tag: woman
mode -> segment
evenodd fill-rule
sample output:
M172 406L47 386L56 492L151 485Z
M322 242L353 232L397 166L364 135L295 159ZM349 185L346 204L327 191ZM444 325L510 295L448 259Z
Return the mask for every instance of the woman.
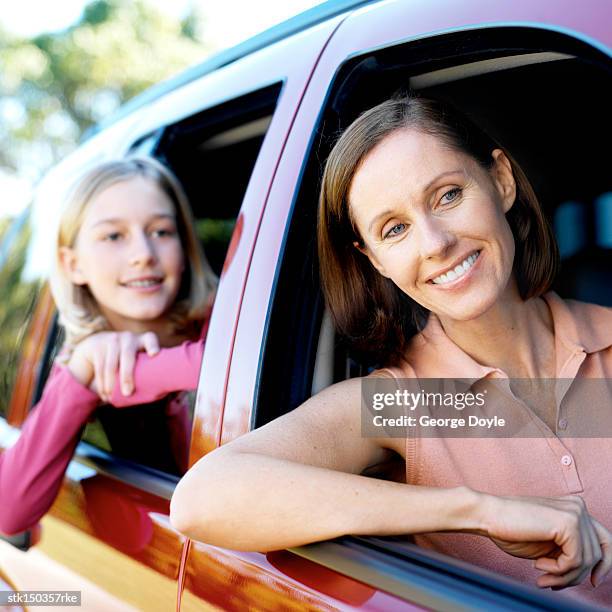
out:
M186 469L190 426L189 414L184 395L170 392L194 388L190 381L197 380L202 342L195 342L201 335L211 307L217 280L202 252L194 232L194 221L182 188L170 171L153 159L137 158L101 163L81 177L73 189L61 217L51 286L65 333L65 343L40 400L28 418L15 445L0 455L0 531L13 534L35 524L53 502L84 425L96 414L103 424L118 414L120 431L131 424L112 407L99 407L101 400L124 407L164 398L162 402L137 409L147 425L157 418L167 453L161 444L152 450L155 460L182 473ZM180 368L168 363L167 354L156 359L154 368L147 370L147 380L133 393L132 374L137 350L157 353L160 346L173 348L170 354L190 356ZM115 384L119 367L123 397Z
M205 456L182 478L171 503L171 521L181 531L195 539L236 549L273 550L349 534L414 534L416 541L544 587L559 588L576 585L576 597L612 603L612 588L609 580L593 593L586 579L599 586L612 565L612 504L606 466L612 466L612 448L602 439L557 439L557 418L561 397L543 396L539 381L548 378L604 378L612 375L611 310L585 304L565 302L549 291L557 266L556 244L523 171L502 148L456 112L430 99L403 98L390 100L364 113L344 132L328 158L323 179L319 216L319 250L323 288L337 328L353 348L385 365L367 378L487 378L532 379L527 391L509 381L514 402L551 433L552 439L420 439L361 436L361 380L353 379L331 386L288 414ZM406 484L370 479L360 474L388 460L396 452L406 461Z

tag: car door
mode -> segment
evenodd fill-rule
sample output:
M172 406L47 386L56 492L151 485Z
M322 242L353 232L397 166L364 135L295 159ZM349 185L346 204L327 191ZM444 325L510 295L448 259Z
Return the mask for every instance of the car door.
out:
M476 1L443 8L399 1L372 4L355 12L338 28L319 60L297 114L268 198L242 302L223 410L222 444L297 406L315 391L337 380L365 372L358 363L338 347L325 312L318 284L315 241L317 191L324 159L337 132L350 123L358 113L404 87L420 89L453 98L494 125L498 120L510 137L515 126L502 123L507 107L495 105L497 92L516 91L506 102L509 106L521 96L528 107L530 86L585 76L576 88L588 88L584 109L591 107L598 118L606 115L597 85L607 73L610 29L603 25L607 11L601 3L589 3L589 9L576 14L566 3L522 2L502 6ZM359 606L376 608L382 596L395 595L405 606L416 605L437 609L542 607L547 609L572 608L565 600L474 567L418 549L409 542L371 538L345 538L337 541L290 550L293 576L323 596L331 579L307 582L304 576L315 574L317 565L370 586ZM533 100L552 124L547 127L554 133L567 111L551 104L544 90ZM594 181L600 194L608 188L606 172L593 152L585 182ZM585 151L581 125L571 131L577 150ZM537 155L519 146L522 155L537 169ZM555 206L572 192L550 192ZM250 562L263 564L269 556L252 554ZM585 66L598 63L598 71L589 76ZM515 133L517 141L528 136L528 130Z

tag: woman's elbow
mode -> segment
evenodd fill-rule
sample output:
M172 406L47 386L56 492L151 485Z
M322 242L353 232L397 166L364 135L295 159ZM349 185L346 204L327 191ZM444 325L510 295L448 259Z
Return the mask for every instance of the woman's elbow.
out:
M184 491L186 487L182 485L183 481L180 481L175 490L172 496L170 504L170 522L173 528L190 538L196 539L194 536L194 527L196 524L196 513L194 508L189 493Z
M201 463L191 468L183 477L176 487L170 503L170 522L174 529L190 538L202 541L210 541L209 527L216 524L223 514L220 502L215 492L215 488L207 477L208 470Z

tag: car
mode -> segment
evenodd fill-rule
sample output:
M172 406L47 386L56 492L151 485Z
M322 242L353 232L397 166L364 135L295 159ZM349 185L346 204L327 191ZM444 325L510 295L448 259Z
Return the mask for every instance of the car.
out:
M79 148L49 172L39 186L33 210L0 227L0 450L14 442L25 419L39 397L61 339L53 302L45 282L52 224L57 219L62 190L87 164L132 154L151 154L170 166L185 186L207 255L220 276L194 404L190 465L210 451L292 409L325 386L368 370L335 336L318 280L315 238L317 196L323 164L337 134L364 110L399 91L413 90L451 101L503 142L527 171L558 236L563 265L556 289L563 295L611 306L612 194L608 157L612 5L602 0L541 0L485 1L350 0L324 3L149 90L99 125ZM120 417L107 429L97 421L88 424L53 507L38 527L0 540L0 590L79 590L86 610L251 609L264 610L575 609L567 599L416 546L405 538L350 537L266 554L238 552L188 540L169 524L169 502L180 475L154 469L144 458L154 441L149 429L128 439L129 449L114 449L112 428L125 426Z

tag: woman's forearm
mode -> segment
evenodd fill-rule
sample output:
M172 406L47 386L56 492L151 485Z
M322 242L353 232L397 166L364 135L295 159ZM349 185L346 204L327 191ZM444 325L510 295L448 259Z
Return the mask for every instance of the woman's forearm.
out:
M233 549L266 551L285 548L350 534L390 535L442 531L481 531L479 494L464 487L445 489L410 486L293 462L264 455L220 449L199 461L177 486L171 505L171 521L175 527L193 539Z

